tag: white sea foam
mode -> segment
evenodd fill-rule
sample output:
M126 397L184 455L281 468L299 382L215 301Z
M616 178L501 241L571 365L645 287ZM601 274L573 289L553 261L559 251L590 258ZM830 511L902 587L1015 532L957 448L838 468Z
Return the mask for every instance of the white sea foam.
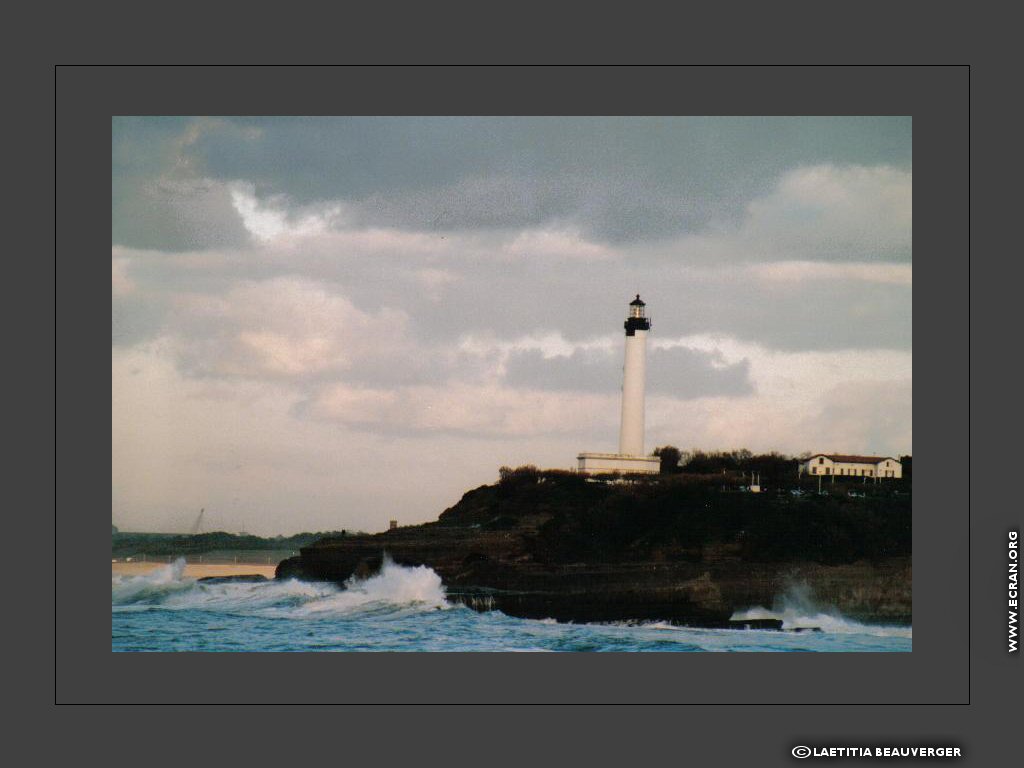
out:
M783 623L783 629L807 629L816 628L826 633L835 634L854 634L884 637L912 638L912 628L904 626L878 625L861 623L843 616L834 608L823 608L814 603L809 586L805 584L796 584L791 586L776 601L772 609L757 606L733 613L732 620L781 619Z
M191 581L182 579L186 560L180 558L174 562L160 567L146 574L134 576L112 575L112 605L120 605L141 604L158 602L173 592L188 588Z
M443 608L448 607L441 578L431 569L425 566L409 567L397 565L385 555L381 571L377 574L365 579L350 578L345 584L345 589L304 604L301 609L308 614L343 613L366 606L412 606L418 608Z
M136 610L150 605L171 610L198 610L292 618L336 616L363 610L394 610L401 607L417 610L448 607L441 579L434 571L424 566L408 567L397 565L386 556L381 571L366 579L349 579L343 587L330 583L289 580L251 583L241 582L206 583L183 577L185 563L182 559L144 575L136 576L112 576L112 605L119 610Z

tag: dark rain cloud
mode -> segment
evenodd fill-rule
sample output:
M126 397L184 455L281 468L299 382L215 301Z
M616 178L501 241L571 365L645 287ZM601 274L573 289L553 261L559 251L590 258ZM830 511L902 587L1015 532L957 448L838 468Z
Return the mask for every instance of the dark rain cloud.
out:
M180 248L237 243L244 234L224 206L226 197L193 189L162 188L145 182L185 164L198 176L218 182L251 181L261 196L284 196L299 206L326 200L344 200L357 225L416 229L477 229L535 227L555 221L573 222L592 238L618 243L660 238L703 229L711 220L741 217L747 201L767 190L782 172L796 165L820 163L885 164L910 168L910 118L601 118L350 118L238 119L207 121L184 143L178 134L191 125L180 121L114 120L115 242L126 246ZM197 216L198 226L178 226L189 215Z

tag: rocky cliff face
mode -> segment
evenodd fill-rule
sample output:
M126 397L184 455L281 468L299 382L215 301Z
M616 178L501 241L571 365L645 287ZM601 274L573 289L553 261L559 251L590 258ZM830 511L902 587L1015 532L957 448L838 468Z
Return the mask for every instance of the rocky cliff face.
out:
M804 586L816 603L862 620L909 622L911 615L911 561L909 547L909 502L886 497L798 499L788 495L731 494L708 483L656 482L630 487L586 483L581 477L556 475L474 489L433 523L396 529L381 534L323 539L278 566L277 576L339 582L376 573L386 555L400 565L427 565L441 576L450 598L481 610L494 608L519 617L576 621L659 620L704 627L727 626L732 612L756 606L769 607L795 583Z

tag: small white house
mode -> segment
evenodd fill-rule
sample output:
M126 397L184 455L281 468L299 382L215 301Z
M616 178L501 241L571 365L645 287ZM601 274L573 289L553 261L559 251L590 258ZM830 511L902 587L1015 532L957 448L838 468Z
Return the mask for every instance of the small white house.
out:
M893 457L868 456L833 454L816 454L799 463L799 474L851 477L862 477L888 479L902 478L902 466L900 461Z

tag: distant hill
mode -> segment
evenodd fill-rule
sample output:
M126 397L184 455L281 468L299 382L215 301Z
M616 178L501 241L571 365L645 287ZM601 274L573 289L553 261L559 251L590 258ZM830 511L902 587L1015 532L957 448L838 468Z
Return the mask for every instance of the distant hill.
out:
M306 532L287 537L261 537L248 534L233 534L225 532L215 532L196 534L179 534L120 532L113 526L112 557L131 557L144 555L177 556L197 555L212 552L249 551L276 551L297 550L325 537L337 538L349 535L347 531L315 532Z

